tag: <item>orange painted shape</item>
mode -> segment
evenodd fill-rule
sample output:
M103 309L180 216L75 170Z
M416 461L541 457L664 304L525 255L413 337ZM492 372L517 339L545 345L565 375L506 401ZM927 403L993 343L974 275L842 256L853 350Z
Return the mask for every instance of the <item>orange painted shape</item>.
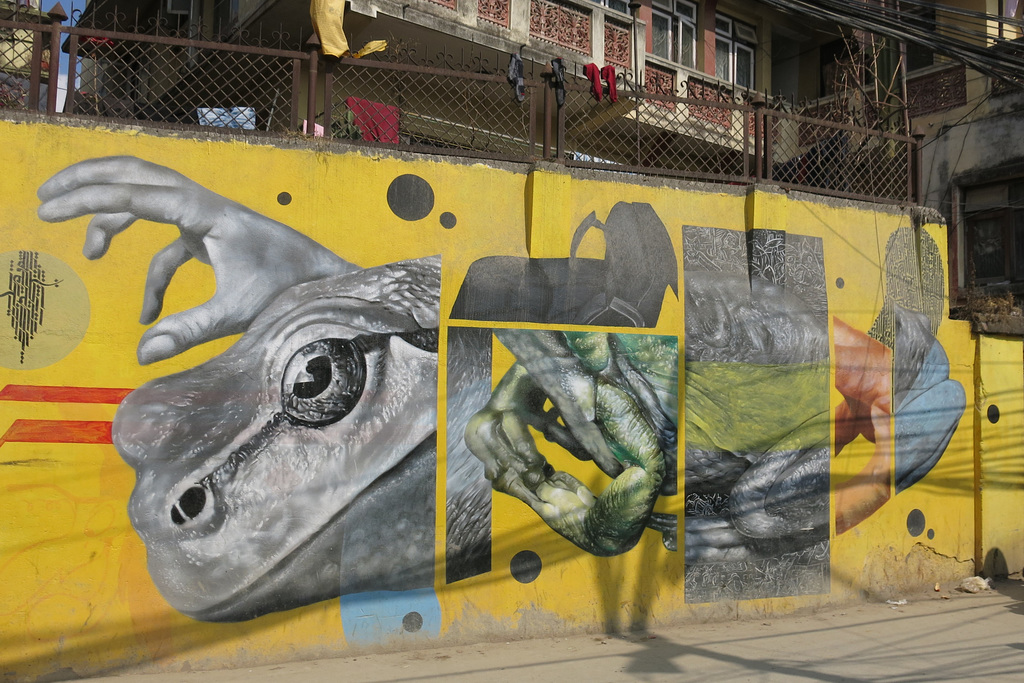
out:
M93 444L112 444L111 430L112 422L108 421L39 420L26 420L20 419L15 421L0 439L0 445L10 442L33 443L70 443Z
M54 386L20 385L12 384L0 389L0 401L42 402L47 403L78 403L119 404L133 389L102 387L76 387Z

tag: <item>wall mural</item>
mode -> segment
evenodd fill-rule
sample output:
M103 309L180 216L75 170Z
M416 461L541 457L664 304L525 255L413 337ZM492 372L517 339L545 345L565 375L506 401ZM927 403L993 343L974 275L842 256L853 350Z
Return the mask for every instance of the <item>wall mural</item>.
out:
M685 590L688 603L828 592L829 582L829 381L830 363L822 240L771 230L735 231L684 226L686 451L685 456Z
M138 363L170 359L204 342L242 333L230 348L192 368L149 381L122 400L113 423L112 442L137 475L128 516L146 547L149 574L170 605L188 616L207 621L239 621L340 596L348 639L373 643L382 628L437 634L441 620L434 576L441 260L433 256L362 269L294 230L158 165L128 156L84 160L56 174L39 188L39 218L54 223L90 215L83 251L88 259L102 259L115 237L141 219L177 226L179 237L152 257L145 289ZM773 230L734 230L689 226L682 227L684 291L684 518L685 600L696 603L829 592L831 519L838 535L857 525L936 466L966 406L936 333L943 309L941 257L927 234L895 231L886 249L885 300L875 325L865 333L830 315L822 239ZM450 311L453 319L490 323L539 322L552 330L451 324L446 349L445 581L450 583L491 572L492 503L495 492L522 501L549 528L592 556L628 553L651 528L669 552L678 549L676 516L654 511L661 497L678 495L679 338L671 335L587 329L596 326L639 329L657 326L666 289L678 292L677 256L667 229L650 204L618 202L601 222L594 211L577 227L567 259L486 256L471 263ZM179 268L193 259L212 267L217 291L205 304L162 316L164 294ZM433 208L433 191L422 178L398 176L388 189L388 201L399 218L418 221ZM861 435L876 451L866 471L838 487L830 510L830 458ZM592 465L608 479L600 490L550 463L550 448ZM525 550L512 563L514 579L532 582L540 571L540 556ZM605 254L600 260L575 256L585 234L595 228L604 232ZM829 396L831 368L843 399L832 418ZM509 367L492 367L498 347L513 359ZM451 230L456 218L446 211L440 224Z
M860 434L874 445L874 456L858 475L836 487L836 534L845 533L875 512L890 499L892 488L898 494L915 484L936 465L947 446L966 408L966 394L961 384L949 378L949 362L944 349L935 337L942 318L944 292L942 259L936 244L927 234L904 227L894 232L887 241L885 257L885 297L876 321L867 333L860 333L837 317L834 324L834 340L837 356L835 387L845 396L835 413L835 447L837 455Z
M19 250L0 254L0 264L6 265L8 271L6 291L0 291L0 308L5 314L6 324L0 327L6 332L0 335L0 366L21 370L44 367L58 361L72 351L84 336L89 318L89 301L85 285L69 266L49 254L31 250Z
M657 324L666 288L678 294L677 264L673 246L663 223L649 204L619 202L610 211L605 222L600 221L592 211L574 231L569 258L527 258L511 256L490 256L479 259L470 266L451 312L451 318L487 321L527 322L605 326L652 327ZM578 258L575 253L591 228L601 230L605 244L604 259Z
M658 496L676 494L676 467L678 355L676 338L668 336L494 329L494 335L517 359L502 377L486 404L470 419L464 432L467 448L484 463L484 473L496 490L517 498L532 508L546 525L582 549L597 556L617 555L633 548L647 526L664 534L666 547L676 549L676 525L674 516L652 512ZM591 461L612 481L598 494L569 473L555 469L541 453L529 427L581 461Z
M201 620L240 620L349 593L432 588L438 317L440 263L437 257L360 269L292 229L214 193L171 170L133 158L116 157L83 161L55 175L40 188L39 217L53 223L91 214L84 249L87 258L102 258L114 237L140 218L178 226L180 237L153 257L144 294L143 322L158 322L141 337L137 355L142 364L171 357L203 342L243 331L243 336L225 352L192 369L148 382L130 394L120 405L113 424L113 441L123 459L136 471L136 485L129 504L131 522L147 547L149 572L165 599L180 612ZM193 258L213 267L216 295L201 306L159 318L166 289L178 268Z

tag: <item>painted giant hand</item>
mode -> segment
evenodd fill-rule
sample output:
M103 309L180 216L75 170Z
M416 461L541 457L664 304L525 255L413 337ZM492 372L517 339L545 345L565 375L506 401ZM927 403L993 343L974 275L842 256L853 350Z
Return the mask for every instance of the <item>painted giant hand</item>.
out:
M86 231L85 256L100 259L114 237L140 219L177 225L181 236L153 257L145 289L143 323L159 318L166 289L176 270L192 257L213 267L217 293L203 305L164 317L143 335L137 352L141 364L167 358L203 342L243 331L244 335L228 350L195 368L151 381L130 394L118 409L113 426L113 443L138 476L128 509L132 523L147 547L149 572L166 600L181 612L202 620L238 620L358 591L430 587L433 580L433 524L412 524L400 539L391 530L424 516L434 491L439 261L424 259L361 270L288 227L211 192L171 170L136 159L119 157L85 161L59 172L39 189L41 219L56 222L94 214ZM371 514L387 507L388 516Z

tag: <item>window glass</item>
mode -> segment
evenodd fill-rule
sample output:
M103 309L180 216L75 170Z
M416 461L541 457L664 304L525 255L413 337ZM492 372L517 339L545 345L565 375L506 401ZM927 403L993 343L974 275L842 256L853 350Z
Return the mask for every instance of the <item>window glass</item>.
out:
M745 46L736 44L736 61L735 84L751 89L753 86L754 54L752 50Z
M732 46L731 42L721 37L717 37L716 42L716 53L715 57L716 77L725 80L732 81L731 64L731 50Z
M754 50L756 43L756 33L753 27L736 21L722 15L716 15L715 76L721 79L732 82L740 86L750 88L754 87Z
M930 7L918 2L900 2L899 11L901 12L900 21L908 26L932 33L936 33L937 28L936 19L936 11L934 7ZM930 66L934 63L934 53L931 49L908 41L906 46L907 70L912 71Z
M604 6L617 11L629 14L628 0L591 0L596 4Z
M651 29L651 54L676 62L691 68L695 65L695 44L696 28L694 18L696 14L696 5L680 0L674 3L667 0L654 0L652 8Z
M1008 186L1008 202L1011 207L1019 209L1024 207L1024 182L1020 181L1015 181Z
M678 60L683 65L691 68L695 68L695 27L691 24L683 22L679 27L681 46L681 50Z
M965 235L969 268L978 284L996 283L1008 281L1024 281L1024 179L1015 179L1004 182L966 188L964 194Z
M671 23L668 16L654 10L652 17L652 54L656 55L665 59L671 59Z
M1004 277L1004 263L1002 221L997 217L976 219L973 223L973 246L972 253L975 277L980 280Z
M1013 228L1014 258L1015 270L1014 275L1016 280L1020 280L1024 279L1024 211L1015 211L1013 217Z

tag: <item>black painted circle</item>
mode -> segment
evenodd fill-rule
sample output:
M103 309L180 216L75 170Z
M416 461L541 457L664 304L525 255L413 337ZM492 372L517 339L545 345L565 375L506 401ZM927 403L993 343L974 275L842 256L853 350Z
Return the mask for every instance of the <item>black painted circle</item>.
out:
M287 205L291 203L292 199L290 193L286 192L281 192L277 197L278 203L282 205Z
M450 212L443 212L440 217L440 223L444 229L453 229L457 222L455 215Z
M911 536L916 537L922 534L925 529L925 517L923 512L918 509L914 509L908 514L907 523L907 529Z
M837 278L835 283L837 288L841 289L845 287L845 283L844 279L840 277L841 278Z
M993 424L997 423L1000 417L1000 412L997 406L993 404L988 407L987 412L987 416L989 421Z
M413 611L406 614L403 618L402 623L403 629L407 632L414 633L420 630L423 624L423 617L417 612Z
M934 529L929 529L927 533L927 536L929 540L930 540L934 539L935 535L935 533Z
M423 219L432 211L434 204L434 194L432 188L424 179L412 174L405 174L394 179L387 190L387 202L393 213L400 218L407 221L414 221Z
M527 549L516 554L512 559L510 563L510 571L514 579L524 584L533 582L540 574L542 567L542 563L540 557L534 552Z

